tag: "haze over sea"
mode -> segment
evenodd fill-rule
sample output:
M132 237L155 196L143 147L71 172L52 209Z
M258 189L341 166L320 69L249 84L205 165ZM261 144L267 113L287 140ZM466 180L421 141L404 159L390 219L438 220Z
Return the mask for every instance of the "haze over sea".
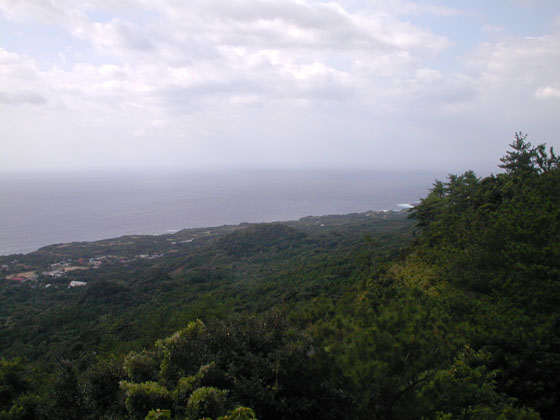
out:
M425 195L435 178L442 179L446 174L423 172L419 173L359 171L300 170L289 171L180 172L176 171L79 173L75 174L0 174L0 255L31 252L45 245L77 241L90 241L130 234L163 234L186 228L213 226L246 222L263 222L292 220L311 215L342 214L372 210L402 210L401 204L414 202Z

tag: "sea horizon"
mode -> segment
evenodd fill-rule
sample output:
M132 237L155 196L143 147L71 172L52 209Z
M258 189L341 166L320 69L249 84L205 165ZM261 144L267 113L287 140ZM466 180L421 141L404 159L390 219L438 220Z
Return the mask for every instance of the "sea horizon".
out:
M305 170L238 170L206 171L152 170L100 171L92 172L0 173L0 218L0 255L28 253L47 245L81 241L93 241L128 235L154 235L170 233L183 229L238 224L296 220L303 217L387 210L401 211L404 204L414 203L426 195L434 180L444 178L446 173L422 171L383 171L320 169Z

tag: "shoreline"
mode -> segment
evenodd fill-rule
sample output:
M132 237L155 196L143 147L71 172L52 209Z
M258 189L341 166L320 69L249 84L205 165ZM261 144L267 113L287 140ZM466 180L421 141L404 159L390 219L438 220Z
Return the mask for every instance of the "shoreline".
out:
M361 212L353 212L341 214L308 215L296 219L276 220L248 222L246 221L235 224L226 224L206 226L188 227L180 229L167 229L163 232L159 233L127 233L120 235L88 240L75 240L67 242L55 242L43 245L28 251L6 253L0 247L0 260L7 257L26 256L42 250L46 248L57 247L69 247L74 244L75 245L93 244L110 241L117 241L126 238L140 238L142 237L151 238L166 236L174 236L182 232L188 232L210 230L215 230L234 227L276 223L284 224L297 223L305 219L316 219L332 217L345 217L353 215L362 215L386 213L405 213L414 206L410 204L399 203L394 206L401 210L369 210Z

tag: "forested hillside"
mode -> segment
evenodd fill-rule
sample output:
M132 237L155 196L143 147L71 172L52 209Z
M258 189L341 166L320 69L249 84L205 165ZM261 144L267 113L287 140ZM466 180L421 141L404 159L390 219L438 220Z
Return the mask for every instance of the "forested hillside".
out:
M456 419L551 420L560 418L560 175L557 156L542 145L533 146L519 133L501 162L502 173L480 179L471 171L436 182L428 195L409 213L375 213L302 219L298 222L236 226L200 233L181 232L182 237L143 238L45 249L16 259L30 268L64 251L82 259L89 252L124 254L101 268L72 272L70 278L88 281L86 286L69 290L63 282L45 289L42 277L33 285L4 280L0 287L1 302L0 419L249 419ZM131 255L151 249L159 258L132 260Z

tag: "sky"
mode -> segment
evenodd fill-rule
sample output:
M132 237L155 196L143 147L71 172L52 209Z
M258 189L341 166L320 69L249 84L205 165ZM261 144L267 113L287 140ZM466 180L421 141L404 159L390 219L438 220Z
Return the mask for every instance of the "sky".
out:
M63 171L141 168L228 169L246 168L305 169L314 168L398 170L494 171L517 131L527 132L529 141L560 147L560 4L557 0L446 1L368 0L86 0L0 0L0 171Z

